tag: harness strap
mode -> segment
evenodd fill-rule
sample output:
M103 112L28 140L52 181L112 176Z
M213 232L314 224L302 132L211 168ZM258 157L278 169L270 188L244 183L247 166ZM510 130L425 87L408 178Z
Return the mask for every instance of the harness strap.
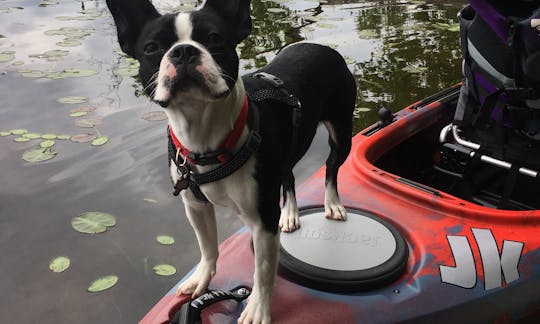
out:
M217 150L203 153L194 153L187 149L178 139L175 135L171 126L168 127L169 136L172 140L175 146L184 157L186 159L190 162L195 164L205 166L203 165L218 164L228 162L231 158L235 147L243 131L246 124L248 113L248 101L247 97L244 97L244 102L241 110L233 126L232 130L219 146Z
M230 175L236 171L250 159L251 155L257 151L261 142L261 138L259 132L259 118L257 106L253 104L249 104L247 98L253 103L269 100L275 100L283 103L293 108L292 113L292 123L293 127L292 134L291 154L289 163L292 164L293 158L292 153L298 142L298 128L300 124L301 116L301 105L297 97L289 93L282 86L284 82L274 75L263 72L259 72L249 76L268 82L272 87L254 91L247 93L244 105L246 118L239 116L235 125L235 129L240 119L247 120L251 130L246 141L239 150L225 161L221 161L218 167L210 171L203 173L196 173L192 171L190 166L187 162L193 162L191 152L184 154L178 141L169 127L168 133L169 141L169 161L173 161L177 167L180 178L174 185L175 190L172 194L176 196L183 190L189 188L197 200L207 204L208 200L201 190L199 186L220 180ZM242 132L238 132L238 135L230 136L225 140L222 146L226 146L228 142L235 144ZM184 161L179 161L179 156L181 152L184 157ZM214 154L216 152L212 152L212 159L215 155L219 158L219 154ZM247 105L251 108L248 115Z

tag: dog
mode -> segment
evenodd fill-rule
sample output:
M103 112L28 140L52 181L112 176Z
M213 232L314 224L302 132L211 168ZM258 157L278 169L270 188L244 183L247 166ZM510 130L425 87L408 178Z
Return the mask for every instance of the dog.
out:
M177 192L181 194L187 216L194 229L201 250L201 260L193 274L178 287L177 294L191 294L194 299L204 293L216 271L218 247L214 204L232 208L250 229L253 237L255 264L253 291L238 323L269 323L271 295L277 269L280 230L288 233L300 227L292 168L308 150L320 121L328 128L330 151L326 164L326 173L324 207L327 219L346 220L346 210L340 201L337 189L337 171L349 154L352 134L352 116L356 100L356 83L343 58L333 49L316 44L302 43L287 46L268 65L251 75L239 77L239 60L236 48L251 32L250 0L208 0L199 10L161 15L148 0L106 0L113 17L121 50L140 62L140 78L151 99L165 108L169 123L169 136L174 137L173 155L169 154L171 176ZM246 96L260 88L261 84L298 101L291 106L275 98L248 104L249 117L258 127L240 122L247 102ZM227 167L227 176L205 183L197 183L197 175L210 173L220 167ZM230 169L228 159L244 149L246 141L254 145L249 153L243 155L241 166ZM230 139L232 132L235 139L225 153L219 148L225 138ZM283 188L283 206L279 205ZM196 162L205 158L205 164Z

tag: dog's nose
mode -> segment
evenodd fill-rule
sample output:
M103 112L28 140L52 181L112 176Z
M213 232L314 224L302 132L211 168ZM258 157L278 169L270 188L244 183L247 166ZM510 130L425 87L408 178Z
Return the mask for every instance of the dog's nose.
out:
M185 44L180 44L171 49L168 55L171 62L175 64L186 63L194 63L196 59L200 53L199 49L191 45Z

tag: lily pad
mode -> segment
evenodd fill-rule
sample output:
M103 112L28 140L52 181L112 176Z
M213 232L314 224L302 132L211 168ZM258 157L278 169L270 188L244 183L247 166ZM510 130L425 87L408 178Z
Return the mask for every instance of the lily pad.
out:
M89 287L86 289L90 292L99 292L110 288L114 286L118 281L118 276L114 275L109 275L97 279L91 283Z
M10 64L14 66L19 66L24 65L24 62L22 61L15 61Z
M168 276L173 275L176 273L176 269L174 266L167 264L160 264L155 266L154 265L153 269L157 275L164 276Z
M37 70L33 70L23 69L18 71L23 77L34 78L46 77L46 73L42 71Z
M86 102L88 99L87 97L81 96L65 96L67 97L62 97L57 99L57 102L65 104L78 104Z
M99 118L80 118L75 121L75 124L80 127L87 128L91 128L95 126L103 124L103 120Z
M65 50L51 50L40 54L33 54L29 55L29 57L41 59L44 59L49 62L59 61L63 60L63 58L69 54L69 51Z
M97 107L89 106L83 106L70 110L70 112L93 112L96 108Z
M77 112L70 113L70 117L80 117L84 116L88 114L87 112L79 112L81 111Z
M359 112L367 112L371 111L371 109L366 107L359 107L361 108L356 108L356 111Z
M55 142L54 140L45 140L40 143L40 147L44 148L48 148L54 146Z
M70 259L67 257L63 256L59 256L51 260L49 264L49 269L54 272L56 273L60 273L64 271L69 268L70 264Z
M91 145L95 146L99 146L103 145L108 142L109 138L106 136L100 136L93 140L92 139Z
M57 136L57 139L62 140L68 140L72 137L69 135L65 134L61 134Z
M82 45L82 44L80 41L72 39L67 39L61 42L57 42L56 44L57 46L68 47L76 47Z
M97 71L93 70L79 69L64 69L66 70L58 71L54 71L47 73L46 77L54 79L72 78L93 76L93 75L97 74Z
M14 130L10 130L10 133L14 135L22 135L27 133L29 131L25 129L12 129Z
M11 132L7 131L3 131L1 132L0 133L0 137L3 137L11 135Z
M19 138L15 138L14 141L17 142L27 142L31 140L30 138L22 137L17 137Z
M166 235L160 235L156 237L156 241L161 244L168 245L174 244L175 242L174 238L170 236Z
M0 63L3 63L8 62L14 59L15 57L14 52L10 51L3 51L5 52L0 52Z
M152 111L145 113L142 117L142 119L149 121L160 121L165 120L167 119L167 115L162 111Z
M31 149L23 153L22 158L24 160L31 163L35 163L45 161L53 158L57 155L56 151L50 148L40 148L42 147L38 148Z
M128 77L134 77L138 75L139 75L139 68L137 67L128 67L126 68L120 68L115 70L115 73L121 76Z
M153 203L157 203L158 201L154 199L150 198L144 198L143 200L146 202Z
M89 142L93 140L97 137L95 134L80 134L72 136L71 137L71 141L80 143Z
M107 213L97 212L88 212L79 215L71 220L71 224L73 228L77 231L82 233L93 234L101 233L106 231L108 227L116 226L116 220L114 216Z
M41 138L47 140L52 140L57 138L57 135L56 134L49 133L41 135Z

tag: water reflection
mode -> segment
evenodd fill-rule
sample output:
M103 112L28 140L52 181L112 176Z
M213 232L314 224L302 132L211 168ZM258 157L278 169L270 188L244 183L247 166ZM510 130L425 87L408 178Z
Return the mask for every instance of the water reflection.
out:
M32 323L46 321L62 323L78 322L84 313L85 322L112 323L135 323L198 259L196 240L182 212L182 204L171 196L166 159L165 121L149 122L140 118L146 113L161 109L141 95L142 88L136 76L136 63L119 52L114 25L103 0L68 1L52 0L0 0L0 133L16 128L25 128L32 132L76 135L91 132L108 136L111 140L103 146L93 147L88 143L57 141L54 147L58 154L55 158L35 165L21 161L23 152L39 145L39 139L24 143L13 142L14 136L0 136L0 237L4 258L0 266L0 291L10 291L10 297L0 308L0 323ZM254 33L240 47L241 67L245 71L264 65L282 46L304 40L330 45L344 55L358 82L359 94L355 118L357 131L374 122L377 108L384 105L396 110L454 83L460 78L459 68L458 33L444 28L455 23L460 2L386 1L253 0ZM89 237L73 231L69 223L71 218L85 211L101 211L115 214L119 225L105 235ZM70 113L77 105L61 104L56 99L66 96L83 96L89 98L85 104L97 108L84 117L102 119L104 124L82 129ZM325 159L326 139L316 138L312 153L301 166L296 178L300 182L321 166ZM86 293L87 284L98 276L116 272L121 278L116 288L97 296ZM160 11L192 10L201 0L154 0ZM219 210L219 235L222 240L241 226L234 215ZM61 275L47 271L47 265L52 257L65 254L72 257L73 268ZM176 265L179 275L162 279L153 274L151 266L159 261ZM177 246L170 249L157 245L154 239L157 234L167 234L177 238ZM82 30L80 34L69 28L70 35L46 35L64 27ZM81 70L94 71L89 76L81 77ZM150 205L144 198L150 198L158 202Z

